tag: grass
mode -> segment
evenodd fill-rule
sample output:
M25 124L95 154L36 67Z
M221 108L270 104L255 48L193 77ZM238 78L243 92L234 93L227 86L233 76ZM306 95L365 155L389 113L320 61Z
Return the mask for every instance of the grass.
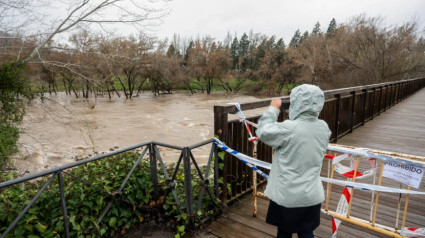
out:
M260 91L252 90L259 85L259 82L251 79L247 79L243 84L243 86L236 93L264 94L274 94L275 92L274 88L278 88L279 84L277 83L273 83L264 88L263 87ZM201 84L203 87L204 91L206 91L206 81L201 80L200 84L195 78L192 78L189 84L191 89L198 92L202 90ZM218 79L213 79L214 82L211 91L222 92L227 91L219 83ZM174 90L184 91L189 89L187 84L183 83L178 83L174 88ZM63 92L67 89L62 82L62 80L57 80L56 88L59 92ZM150 91L153 85L148 79L142 86L142 91ZM228 85L233 89L240 83L240 79L232 79L228 81ZM294 87L293 84L287 84L282 88L281 95L284 95ZM117 80L113 80L113 87L119 91L123 91L123 85ZM96 83L96 90L105 91L107 90L107 87L102 83ZM32 91L35 93L41 93L41 90L38 84L32 83ZM78 92L82 92L82 86L80 82L77 82L73 84L74 89ZM124 87L128 90L128 83L124 81ZM295 86L302 85L299 82ZM49 90L45 87L45 93ZM139 90L135 87L135 91ZM137 83L136 87L140 86ZM111 89L110 85L109 89Z

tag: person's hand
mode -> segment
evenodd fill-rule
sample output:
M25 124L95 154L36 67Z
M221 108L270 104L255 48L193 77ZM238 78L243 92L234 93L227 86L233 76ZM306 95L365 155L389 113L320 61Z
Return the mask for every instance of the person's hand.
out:
M276 107L280 112L280 110L282 102L280 98L273 98L271 101L270 106Z

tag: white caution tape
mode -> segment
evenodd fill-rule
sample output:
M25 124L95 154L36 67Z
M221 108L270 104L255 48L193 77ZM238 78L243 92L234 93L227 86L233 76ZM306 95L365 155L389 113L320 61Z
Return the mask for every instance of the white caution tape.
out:
M240 122L245 126L250 137L247 139L255 145L258 143L258 137L254 136L253 135L251 131L251 130L248 125L250 125L256 128L257 128L257 124L254 123L247 120L246 117L242 111L240 107L239 103L229 103L227 104L233 105L237 108L239 117L240 117Z
M238 111L237 112L240 118L240 120L245 120L246 118L246 117L242 111L240 105L241 104L234 102L236 103L226 103L229 105L234 105Z
M415 162L413 161L391 156L390 155L386 155L375 153L368 151L369 149L362 148L360 149L353 149L338 147L339 146L328 145L328 150L329 150L342 153L356 155L363 157L379 159L379 160L396 162L404 164L414 165L416 166L425 167L425 163Z
M425 192L416 191L403 189L387 187L376 185L361 183L346 181L336 179L332 179L323 177L320 178L324 182L329 182L333 184L350 187L351 188L362 190L377 191L381 192L396 193L400 194L400 193L404 194L421 195L425 195Z
M354 164L353 162L351 167L349 167L345 166L339 163L335 163L335 171L347 178L353 178L355 173L356 180L357 179L363 179L371 176L375 174L376 172L375 159L369 159L369 162L371 166L371 169L363 172L357 171L355 171ZM351 157L344 157L347 158L353 158ZM340 156L336 157L337 158Z
M385 192L394 193L398 193L418 195L425 195L425 192L422 192L410 190L394 188L381 186L362 183L352 182L335 179L326 178L321 176L321 180L325 182L330 182L330 183L357 189L364 190ZM241 160L245 163L249 163L249 164L271 170L271 164L267 162L256 159L241 153L232 149L227 146L222 142L216 138L214 138L216 145L225 151L231 154ZM250 167L265 177L269 177L265 173L259 170L255 167Z
M332 164L336 164L342 161L343 160L344 160L349 157L351 156L348 154L343 154L341 155L340 155L336 157L335 156L332 160Z
M424 238L425 236L425 228L407 227L401 228L400 235L408 237L420 237Z

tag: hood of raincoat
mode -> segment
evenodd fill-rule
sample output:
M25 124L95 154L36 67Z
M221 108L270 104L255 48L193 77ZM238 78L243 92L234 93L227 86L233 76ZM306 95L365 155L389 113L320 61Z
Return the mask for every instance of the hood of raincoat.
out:
M323 107L325 99L323 91L318 87L314 85L304 84L294 88L291 92L290 97L289 119L294 120L298 118L318 118L319 115Z

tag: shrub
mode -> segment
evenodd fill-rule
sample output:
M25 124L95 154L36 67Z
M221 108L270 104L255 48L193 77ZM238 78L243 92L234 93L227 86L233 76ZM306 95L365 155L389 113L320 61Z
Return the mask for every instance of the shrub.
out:
M19 137L19 133L17 126L21 121L25 113L25 103L24 99L31 99L32 95L29 89L29 81L23 75L26 66L20 62L8 62L0 65L0 170L8 163L8 159L17 149L16 144Z
M98 220L108 203L118 196L111 196L112 192L117 190L138 157L137 153L125 153L93 162L63 172L66 203L71 237L110 237L125 233L134 225L145 221L170 222L179 235L184 233L187 222L187 214L181 214L163 173L158 167L159 191L159 198L156 202L153 198L154 190L151 179L149 162L145 160L141 161L128 181L119 198L113 201L111 207L99 223ZM64 237L64 230L58 182L56 177L54 180L18 223L14 230L9 233L7 237ZM0 190L0 233L3 233L23 208L39 190L48 179L47 177L38 181L22 183ZM185 209L184 177L182 167L178 172L176 178L176 192L181 205ZM200 211L196 211L196 217L202 218L212 214L212 200L205 194ZM192 182L194 194L194 201L198 200L201 184L193 170ZM16 174L7 174L3 172L0 176L1 181L8 180L16 176ZM167 169L171 175L173 169L172 164Z

